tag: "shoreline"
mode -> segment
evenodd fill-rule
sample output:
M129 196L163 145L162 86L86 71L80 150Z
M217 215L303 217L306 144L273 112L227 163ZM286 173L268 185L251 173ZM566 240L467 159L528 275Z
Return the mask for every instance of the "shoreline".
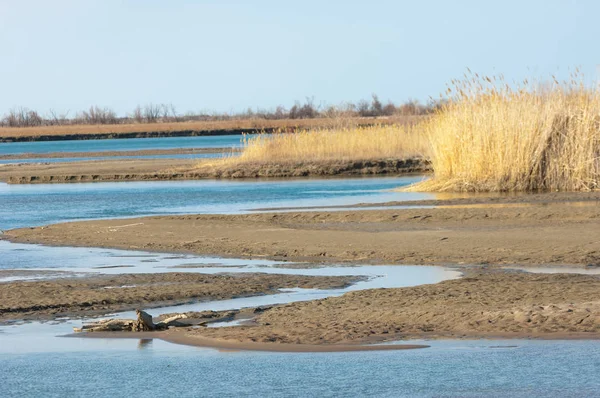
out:
M431 170L428 162L421 159L392 159L353 161L331 161L301 164L250 164L231 166L214 164L216 159L109 159L86 161L45 163L29 163L0 165L0 181L10 184L101 182L142 181L196 180L207 179L242 179L313 178L383 176L396 176L421 175Z
M351 344L305 344L271 343L230 341L221 339L186 335L185 330L170 330L159 332L85 332L75 333L59 336L65 338L100 339L157 339L174 344L228 351L248 351L294 353L360 352L369 351L387 351L432 348L426 344L410 344L415 340L441 340L494 341L499 340L510 342L517 340L559 341L593 341L600 340L600 334L578 333L558 333L552 336L539 334L507 333L494 333L474 335L434 335L426 333L416 336L398 336L398 339L391 338L387 340L358 342ZM401 342L403 344L385 344Z
M213 136L224 135L238 135L264 132L269 133L279 131L290 133L299 129L322 128L329 128L340 124L362 126L368 126L376 124L412 124L427 116L398 116L396 117L355 117L343 120L325 118L303 119L281 119L277 120L257 119L247 119L223 121L198 121L127 124L79 125L28 127L0 127L0 143L42 141L117 139Z
M16 242L116 248L168 252L189 252L234 257L242 256L326 263L445 264L456 264L464 274L463 278L410 287L353 291L336 297L277 305L257 312L250 323L237 326L191 329L172 335L187 342L206 344L225 341L230 349L265 349L312 346L329 348L370 342L420 338L491 338L496 337L558 339L600 339L600 276L571 273L533 273L503 268L507 265L519 265L524 268L546 266L600 267L600 241L596 238L600 225L600 203L595 198L597 193L565 193L520 197L526 207L492 205L515 202L512 196L479 198L480 206L443 206L436 208L343 211L337 212L261 213L242 215L188 215L147 217L123 220L99 220L75 222L7 231L1 238ZM591 205L577 206L579 199L586 199ZM122 221L129 228L114 228Z
M128 339L158 339L175 344L222 350L241 351L279 352L288 353L310 353L374 351L400 350L429 348L429 345L415 344L377 345L352 345L348 344L328 345L306 344L266 343L240 342L230 341L208 338L186 336L183 332L86 332L70 334L60 337L73 338Z
M213 274L193 273L183 273L173 270L173 272L157 273L85 275L85 276L55 273L54 277L37 280L19 280L0 283L0 325L16 320L29 321L55 320L59 318L67 317L72 319L93 316L103 316L111 313L131 311L140 308L148 309L239 298L249 298L258 296L280 294L282 289L297 288L324 289L342 289L363 280L359 277L349 276L311 276L276 274L266 274L258 272L224 273Z
M508 266L600 266L600 241L596 238L600 225L600 201L595 200L595 193L587 195L592 205L572 206L567 200L577 200L580 194L548 195L548 201L533 200L527 207L502 206L487 208L486 203L503 203L499 198L482 198L477 207L448 206L437 208L415 208L321 212L254 213L238 215L183 215L139 217L122 220L99 220L72 222L6 231L0 238L19 243L33 243L62 246L82 246L166 252L178 252L241 258L263 258L296 262L330 263L335 262L422 265L457 265L470 264ZM136 225L124 229L112 229L120 223ZM157 230L165 231L166 235L154 235Z

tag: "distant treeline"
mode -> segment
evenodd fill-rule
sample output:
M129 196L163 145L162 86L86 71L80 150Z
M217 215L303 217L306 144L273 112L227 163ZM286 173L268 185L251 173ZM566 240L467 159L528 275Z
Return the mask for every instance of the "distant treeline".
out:
M298 101L289 109L279 106L272 110L258 109L254 110L250 108L244 112L234 113L222 113L190 112L183 114L178 113L172 104L151 104L136 107L128 116L118 116L115 111L107 107L92 106L87 110L81 111L70 117L68 113L59 114L51 110L45 114L23 107L12 109L0 119L0 126L7 127L30 127L47 126L117 124L172 122L240 120L245 119L262 119L267 120L357 117L403 116L428 114L441 105L435 101L426 105L421 104L413 99L398 105L391 102L382 103L374 93L370 101L362 100L357 103L345 103L341 105L319 105L315 104L314 98L308 98L303 102Z

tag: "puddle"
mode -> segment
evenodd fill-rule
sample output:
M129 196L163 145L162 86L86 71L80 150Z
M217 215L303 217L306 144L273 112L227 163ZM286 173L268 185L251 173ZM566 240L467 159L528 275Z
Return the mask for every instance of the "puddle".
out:
M94 248L72 247L55 247L39 245L13 243L0 240L0 271L16 270L42 273L64 271L103 274L142 273L157 273L174 272L173 267L185 266L176 272L197 272L196 266L205 265L220 272L226 272L231 268L272 266L286 263L259 259L229 259L190 255L180 255L153 253L138 251L112 250ZM15 275L11 274L16 279L23 274ZM123 264L125 257L128 264ZM150 257L154 261L147 261Z

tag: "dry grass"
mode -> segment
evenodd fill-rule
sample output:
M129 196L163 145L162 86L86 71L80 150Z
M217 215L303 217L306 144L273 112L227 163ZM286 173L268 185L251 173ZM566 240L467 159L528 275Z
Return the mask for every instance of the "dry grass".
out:
M413 123L424 116L397 116L386 118L352 118L346 119L328 118L306 119L289 119L275 120L255 119L220 121L201 121L158 123L98 125L43 126L39 127L0 127L0 138L15 137L60 136L67 135L110 134L184 131L207 132L218 130L250 130L273 129L294 130L298 128L307 129L311 128L336 126L342 123L358 124L385 123L395 123L400 124Z
M241 155L225 160L231 164L240 165L248 163L257 164L277 163L281 164L290 163L366 160L395 159L421 157L425 155L426 142L423 136L414 132L413 126L408 125L377 125L358 127L343 127L330 129L302 130L292 134L281 134L261 135L245 139Z
M265 135L247 140L240 156L224 160L224 165L239 166L250 164L289 164L380 159L404 159L414 157L426 157L432 162L435 177L409 188L414 191L524 191L547 190L577 191L598 189L600 185L600 91L596 88L585 86L583 76L575 74L570 81L547 84L526 81L515 87L508 86L501 78L473 77L460 81L454 81L448 92L450 99L431 116L413 124L302 130L292 135L283 134Z
M597 88L589 88L583 82L583 77L575 74L570 81L560 83L554 79L552 83L543 85L536 82L524 82L516 88L511 88L500 78L475 77L457 82L448 90L453 98L433 116L418 126L429 139L431 160L435 174L434 178L409 188L414 191L516 191L555 190L576 191L597 189L600 185L600 94Z

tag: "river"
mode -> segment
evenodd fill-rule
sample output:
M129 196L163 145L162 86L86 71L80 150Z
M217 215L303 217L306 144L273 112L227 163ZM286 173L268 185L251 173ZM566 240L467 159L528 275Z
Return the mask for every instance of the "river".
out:
M288 353L234 352L175 345L158 340L79 339L58 337L82 321L66 320L62 322L18 324L0 327L0 379L3 396L99 396L140 394L190 396L386 396L394 397L499 396L600 396L600 344L594 341L531 341L527 340L427 341L431 348L416 350L333 353ZM378 203L393 200L415 200L432 198L427 195L393 192L389 189L415 182L418 177L402 178L308 179L284 181L232 181L143 182L54 185L0 185L0 229L34 226L70 220L192 213L245 213L264 207L347 205L361 202ZM171 266L192 263L218 263L223 267L180 269L196 272L270 272L315 274L368 275L369 279L344 290L327 291L292 289L276 295L192 304L193 308L220 309L319 298L361 288L407 286L438 281L459 276L455 271L438 267L329 267L314 269L273 268L279 263L263 260L219 259L207 257L85 248L56 248L0 242L0 269L56 270L78 272L167 272ZM119 264L132 265L124 269L99 267Z

